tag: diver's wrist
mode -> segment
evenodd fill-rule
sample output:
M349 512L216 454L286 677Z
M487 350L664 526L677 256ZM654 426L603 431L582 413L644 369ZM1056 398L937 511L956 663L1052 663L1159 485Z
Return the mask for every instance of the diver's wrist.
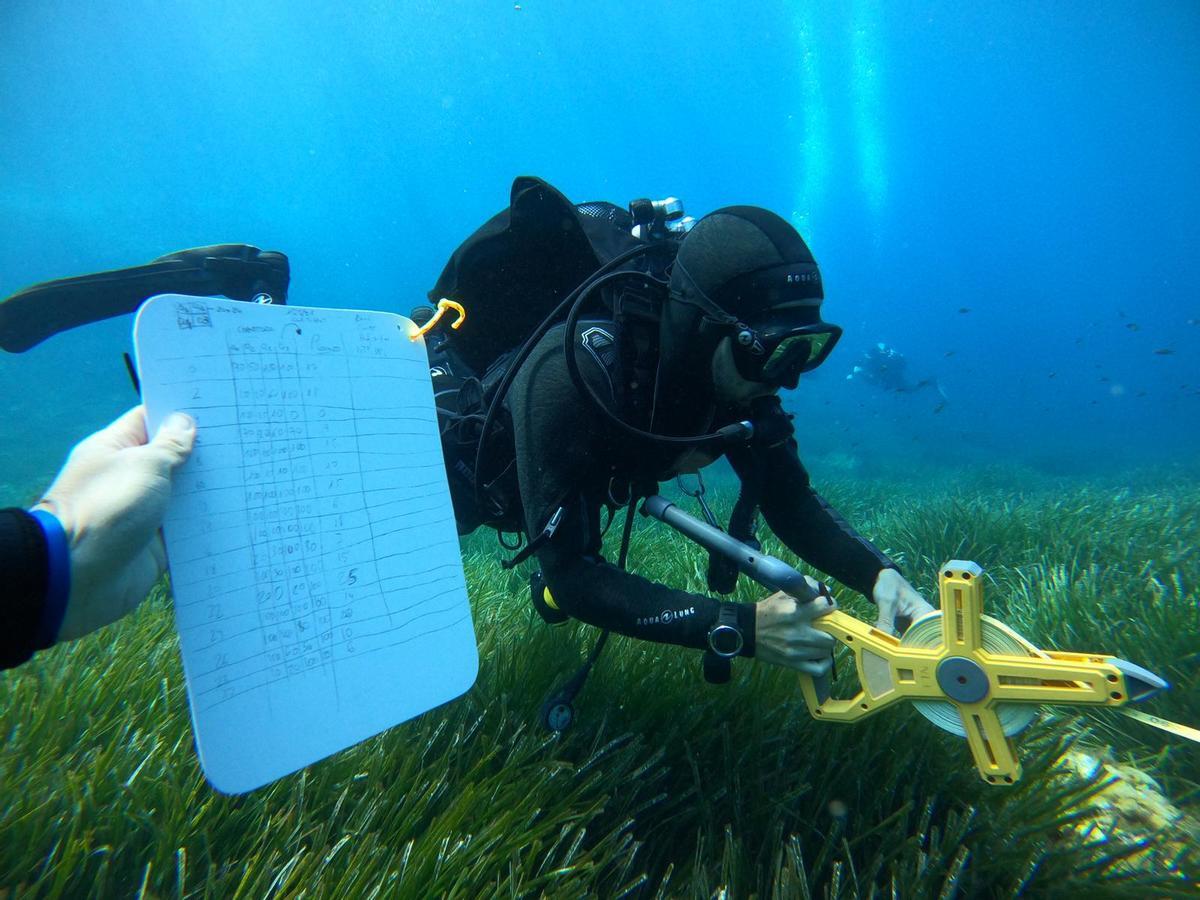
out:
M894 566L884 566L878 573L874 581L872 591L872 600L874 596L882 587L886 587L891 579L897 578L903 581L903 577L898 568Z
M29 513L39 526L45 542L47 567L46 572L46 587L34 640L34 648L39 650L51 647L56 643L66 614L71 583L70 540L60 519L46 508L45 503L38 503Z

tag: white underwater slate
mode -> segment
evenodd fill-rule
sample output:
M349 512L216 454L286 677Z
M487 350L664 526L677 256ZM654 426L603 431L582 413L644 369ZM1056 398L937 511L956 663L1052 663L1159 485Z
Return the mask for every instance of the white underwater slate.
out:
M252 304L213 298L161 295L141 307L133 330L149 433L174 409L192 414L198 428L195 452L177 474L164 528L187 688L199 757L208 780L222 793L246 792L325 757L463 694L476 680L478 656L423 341L410 339L411 320L393 314Z

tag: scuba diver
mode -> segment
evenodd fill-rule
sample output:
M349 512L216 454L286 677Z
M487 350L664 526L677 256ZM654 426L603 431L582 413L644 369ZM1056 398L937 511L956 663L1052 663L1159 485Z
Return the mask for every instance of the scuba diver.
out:
M733 657L752 657L821 677L830 671L834 639L810 624L836 607L827 587L810 578L815 600L776 593L756 603L733 603L652 582L625 570L636 503L667 481L727 457L742 484L727 530L752 547L758 515L794 554L877 604L877 627L891 633L932 609L888 557L857 532L814 490L799 457L791 417L782 410L778 392L796 388L802 375L823 364L842 332L821 318L823 288L818 266L801 236L785 220L763 208L732 205L691 222L676 201L636 200L626 209L604 201L575 205L543 180L522 176L513 183L509 206L483 225L455 251L429 297L456 301L467 311L459 329L437 321L426 337L447 473L460 535L484 524L529 538L504 565L508 568L536 555L539 569L531 581L534 604L549 622L572 617L604 629L586 665L557 699L573 697L610 632L703 650L704 674L711 681L727 680ZM153 294L169 292L284 303L289 282L286 256L241 245L221 245L173 254L140 267L36 285L0 303L0 347L17 353L64 329L130 311ZM620 508L626 509L617 564L602 556L603 534ZM732 593L738 572L710 558L708 586L716 594ZM413 321L427 325L434 311L414 309Z
M443 420L444 448L460 532L485 524L531 538L506 567L535 555L540 569L532 584L534 604L547 621L578 620L639 639L676 644L705 651L705 677L723 681L722 660L745 655L821 676L829 671L831 640L808 623L834 608L828 594L805 604L779 593L755 604L732 603L666 586L624 570L636 499L656 493L659 482L698 471L725 455L742 483L728 530L754 547L757 512L792 553L878 604L878 627L889 632L932 608L902 576L897 565L856 531L814 490L799 459L792 423L778 396L827 359L842 330L820 318L823 292L819 269L803 239L786 221L765 209L741 205L719 209L691 225L671 229L671 201L635 201L628 210L602 201L575 205L538 179L517 179L510 204L459 247L428 297L453 299L467 311L461 330L439 325L426 337L436 394ZM622 545L615 566L601 555L605 524L622 505L627 509ZM708 588L727 594L737 579L712 559ZM413 320L427 322L433 310L414 309ZM524 343L502 336L507 328L523 336Z
M880 342L864 352L860 360L846 376L846 380L852 381L856 380L879 388L884 391L900 393L914 393L926 387L935 387L945 401L945 394L935 378L922 379L914 384L909 382L906 372L908 361L900 352L884 343Z

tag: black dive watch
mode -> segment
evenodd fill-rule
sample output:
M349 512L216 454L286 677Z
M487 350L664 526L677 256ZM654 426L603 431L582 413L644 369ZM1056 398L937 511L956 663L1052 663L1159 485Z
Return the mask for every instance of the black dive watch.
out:
M744 638L739 625L738 607L732 603L721 603L717 621L709 630L707 638L710 651L719 657L728 659L739 655L744 645Z
M715 684L728 682L731 675L731 659L740 654L744 646L745 640L739 624L738 603L721 603L717 620L710 629L707 636L708 650L704 651L703 670L706 681Z

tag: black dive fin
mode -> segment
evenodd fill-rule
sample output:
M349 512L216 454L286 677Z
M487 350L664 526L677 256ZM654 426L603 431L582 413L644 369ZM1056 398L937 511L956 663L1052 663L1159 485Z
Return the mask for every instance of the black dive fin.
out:
M0 302L0 347L10 352L23 352L54 335L72 328L135 311L142 302L155 294L176 293L198 296L222 295L236 300L250 300L259 293L268 294L275 303L285 303L289 279L289 264L285 254L239 244L226 244L189 249L163 256L146 265L45 282L25 289Z

